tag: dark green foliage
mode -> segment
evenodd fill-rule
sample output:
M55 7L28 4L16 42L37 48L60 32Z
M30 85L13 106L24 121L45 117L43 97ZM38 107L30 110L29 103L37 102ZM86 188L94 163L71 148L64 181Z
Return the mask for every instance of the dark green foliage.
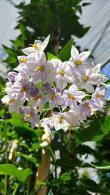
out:
M78 37L81 37L88 31L89 27L85 28L84 26L79 23L79 17L76 12L82 12L82 8L81 4L83 4L83 0L31 0L31 3L27 5L23 2L16 6L18 9L19 14L18 23L15 29L19 29L20 33L16 40L12 40L12 48L8 48L4 46L5 51L8 55L8 56L5 61L8 65L8 66L12 68L17 66L17 55L22 55L21 50L23 47L27 47L29 44L33 43L35 39L39 39L44 40L45 37L50 34L51 36L50 42L47 48L49 52L52 52L53 54L57 54L61 47L65 45L71 38L72 34Z

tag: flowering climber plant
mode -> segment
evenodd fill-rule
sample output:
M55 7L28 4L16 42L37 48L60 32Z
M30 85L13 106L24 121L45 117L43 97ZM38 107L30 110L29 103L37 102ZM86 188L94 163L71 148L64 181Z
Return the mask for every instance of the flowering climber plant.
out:
M72 45L71 52L71 56L69 60L64 62L57 58L48 60L44 51L49 41L49 35L43 42L36 40L33 45L29 47L22 50L25 55L18 57L19 63L18 67L13 70L13 71L8 73L8 81L6 85L6 91L7 95L3 97L2 101L9 106L9 112L14 112L21 113L25 121L29 121L33 127L43 126L42 127L48 126L51 130L53 129L58 130L62 129L67 130L84 122L87 118L96 113L96 111L103 111L105 103L105 84L106 78L100 71L101 64L95 65L89 62L87 58L90 56L90 52L86 51L79 54L79 51Z

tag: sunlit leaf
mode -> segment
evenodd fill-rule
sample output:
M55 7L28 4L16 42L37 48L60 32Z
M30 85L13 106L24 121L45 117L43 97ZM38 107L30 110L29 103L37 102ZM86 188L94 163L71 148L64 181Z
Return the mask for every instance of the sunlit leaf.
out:
M48 60L56 59L60 59L59 58L51 53L47 52L47 56Z
M8 175L16 177L19 181L24 182L25 182L25 181L32 173L32 171L28 168L23 170L19 170L15 165L11 164L1 164L0 167L0 175Z
M71 55L71 48L73 44L74 46L74 44L73 40L70 40L64 47L60 52L58 56L62 61L66 61L69 60L69 59Z

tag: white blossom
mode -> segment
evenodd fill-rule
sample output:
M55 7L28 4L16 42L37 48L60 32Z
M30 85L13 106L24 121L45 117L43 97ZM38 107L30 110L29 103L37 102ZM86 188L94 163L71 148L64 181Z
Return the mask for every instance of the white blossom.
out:
M34 44L30 47L23 49L22 48L23 53L27 55L31 54L35 52L39 52L44 50L48 44L50 37L50 35L47 37L46 38L42 43L40 40L35 40Z
M72 106L73 108L76 103L77 105L77 102L81 103L83 98L85 97L85 93L81 91L78 91L78 87L76 85L72 84L68 89L63 91L63 95L65 107L69 106L71 108Z
M49 131L53 129L58 130L62 129L67 130L71 130L71 126L72 127L79 125L82 123L98 111L98 110L103 112L106 101L105 100L105 84L106 79L104 75L100 72L101 64L95 65L87 60L90 54L89 50L80 53L73 45L71 51L71 56L69 60L63 62L59 59L54 59L48 60L46 55L44 51L49 41L50 36L48 36L43 42L36 40L33 45L27 48L23 49L24 55L18 57L19 65L12 71L8 73L8 81L5 88L6 96L2 97L2 102L8 105L10 113L15 112L21 113L25 120L31 123L32 127L37 127L42 126L45 130L45 127L50 129Z

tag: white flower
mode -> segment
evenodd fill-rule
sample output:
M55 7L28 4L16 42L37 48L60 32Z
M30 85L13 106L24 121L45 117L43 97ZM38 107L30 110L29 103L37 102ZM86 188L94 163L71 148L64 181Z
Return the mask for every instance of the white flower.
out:
M69 106L71 108L72 106L73 108L76 103L77 105L77 102L81 103L83 98L85 97L85 93L81 91L78 91L78 87L76 85L72 84L69 88L68 90L64 90L63 93L64 103L65 107Z
M79 72L81 73L76 77L75 78L75 84L79 86L79 88L84 89L92 93L94 90L94 85L100 84L104 84L103 83L106 79L103 75L96 72L95 74L94 67L92 70L92 68L90 69L85 69Z
M6 85L5 92L8 93L9 93L11 88L13 85L14 84L10 81L6 83Z
M20 64L24 64L28 62L27 56L18 56L18 60Z
M90 54L90 51L87 51L80 53L79 52L77 49L77 47L76 49L73 45L71 51L71 59L75 60L74 61L75 66L76 65L80 65L85 63L86 60Z
M31 54L35 52L39 52L44 50L46 47L49 41L50 37L50 35L47 37L46 38L42 43L40 40L35 40L34 44L30 47L23 49L22 48L23 53L27 55Z
M96 91L92 94L93 108L94 106L94 112L98 110L100 110L102 112L105 110L103 109L105 102L106 104L105 95L105 90L104 86L100 86L102 87L98 87L94 90Z
M87 101L83 101L80 105L79 108L80 106L80 116L82 120L86 120L88 116L89 118L93 113L93 102L90 100L85 100Z
M18 60L20 64L25 64L29 62L34 62L35 61L35 57L36 53L32 53L27 56L23 55L24 56L18 56ZM39 52L38 51L38 53L39 53Z
M82 70L89 69L93 68L93 64L87 62L87 59L90 54L90 53L91 52L87 51L80 53L79 52L74 46L72 46L71 53L71 58L70 58L68 63L69 63L71 74L71 75L73 82L77 79L78 75L80 74Z
M92 98L95 102L96 103L100 105L104 105L105 101L105 88L103 87L97 87L94 92L92 96Z
M79 168L78 166L78 172L79 178L81 178L85 176L89 178L98 183L99 183L100 179L96 169L89 167ZM92 193L90 194L94 195L96 194Z
M46 60L46 57L44 53L43 52L35 56L36 60L33 64L33 62L29 64L27 64L29 73L30 74L32 78L34 83L36 83L41 81L46 82L51 82L55 80L55 77L53 73L53 64L50 62Z
M35 108L41 112L42 110L43 112L43 107L46 101L45 98L44 98L42 93L40 93L34 97L33 96L30 100L30 102L33 107L34 108Z
M2 99L2 102L8 105L10 112L20 112L24 116L24 120L30 122L33 127L41 125L43 127L52 129L53 127L57 130L62 129L67 130L73 126L79 125L81 123L96 112L98 110L102 111L105 103L104 93L105 95L105 87L104 83L106 79L100 72L101 65L99 64L95 66L87 63L87 59L90 53L91 52L83 52L79 54L78 50L74 47L72 47L71 52L71 57L69 61L62 62L60 59L47 60L46 55L44 51L48 43L50 35L43 42L36 40L32 46L24 49L23 52L27 55L19 56L18 58L19 62L19 66L13 71L8 74L8 80L6 90L7 95ZM84 99L89 98L88 101ZM52 112L56 111L56 113Z
M71 109L67 112L62 113L62 115L64 119L65 121L66 119L66 121L70 126L74 126L79 125L81 120L80 115L80 111L78 106L74 106L76 107L73 109Z
M31 105L30 107L28 106L29 107L25 106L23 107L22 108L22 109L25 121L27 121L31 122L32 127L35 127L37 124L39 120L37 112Z
M4 103L2 104L7 104L8 106L10 99L8 95L6 95L0 100Z
M67 130L72 126L78 125L80 122L79 117L78 115L74 115L73 111L68 111L70 112L58 113L54 113L51 118L51 127L53 124L53 127L57 130L58 130L62 129Z
M83 68L91 66L92 65L87 64L86 59L87 61L87 59L90 54L90 53L91 52L87 51L80 53L79 52L77 49L77 47L76 49L73 45L71 51L71 57L69 61L70 61L72 66L75 67L80 68L78 67L83 67Z
M53 125L51 121L51 117L47 117L49 118L43 118L43 119L39 121L40 126L44 128L45 129L48 125L49 129L52 129L53 127Z
M65 130L69 130L67 129L71 126L70 125L64 118L62 113L56 113L54 114L53 114L51 118L51 122L53 126L55 129L56 130L64 129Z
M52 62L54 67L56 70L56 84L57 88L60 88L58 89L63 90L66 86L69 81L70 83L70 77L69 79L70 74L70 70L68 64L68 62L62 62L58 59L55 59L50 62Z
M19 107L21 104L21 103L20 99L15 99L14 97L10 97L7 95L3 97L2 100L3 103L8 105L9 107L9 111L10 113L15 112L19 113Z

